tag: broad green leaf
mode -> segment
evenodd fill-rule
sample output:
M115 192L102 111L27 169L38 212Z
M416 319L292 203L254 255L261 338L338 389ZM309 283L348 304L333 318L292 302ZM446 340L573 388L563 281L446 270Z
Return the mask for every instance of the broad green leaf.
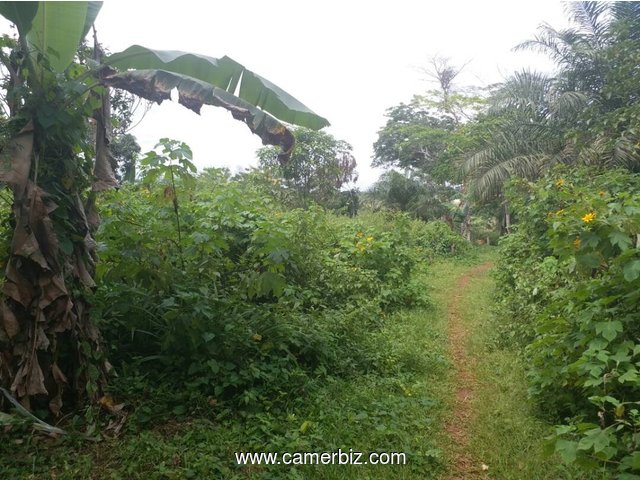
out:
M161 70L139 70L107 75L104 79L106 85L126 90L139 96L159 103L170 98L170 93L175 87L179 93L179 103L199 114L202 104L222 107L230 111L234 118L245 123L253 133L259 136L264 144L278 145L282 148L281 160L288 160L294 143L294 138L290 131L280 122L268 114L222 89L191 77Z
M213 359L211 359L206 362L206 363L212 373L216 374L220 371L220 367L219 363L215 360Z
M640 275L640 260L635 259L625 264L623 268L623 274L626 281L631 282L637 279Z
M557 439L555 446L555 450L560 456L565 463L569 464L573 463L576 459L578 446L577 442L561 439Z
M205 342L209 342L215 338L217 336L213 333L209 332L206 332L202 334L202 337Z
M41 53L47 57L52 68L59 72L63 72L71 62L83 37L83 33L88 10L88 2L72 2L62 1L60 2L39 2L38 10L32 22L31 28L27 35L27 41L30 47L36 50L34 54ZM33 62L37 64L37 59Z
M23 36L27 34L31 28L33 20L38 10L39 2L28 1L22 2L8 1L0 2L0 15L2 15L16 26L20 35Z
M202 55L178 51L158 51L137 45L133 45L124 51L112 55L106 59L106 63L120 70L133 69L160 69L191 77L213 85L229 93L238 95L242 100L271 114L281 121L317 130L330 124L326 119L316 114L296 99L274 84L247 69L237 62L226 56L219 59Z
M632 245L632 241L629 235L623 232L616 231L609 234L609 239L612 245L616 245L622 250L620 251L625 251Z
M263 294L271 293L277 297L281 296L283 292L286 285L286 280L279 274L268 271L264 272L260 275L260 292Z
M635 469L640 470L640 452L636 451L622 460L622 464L628 467Z
M629 349L625 348L621 348L617 350L616 350L615 354L610 357L610 360L615 361L617 365L618 364L629 361L632 357L627 353Z
M86 37L94 23L102 7L103 3L102 1L88 1L87 11L84 25L81 37L81 41Z
M638 378L638 373L637 371L634 367L630 367L625 373L618 378L619 383L631 382L633 383L637 382Z
M583 386L586 387L598 386L604 383L604 380L600 377L598 378L591 378L587 380L583 383Z
M621 321L613 320L615 321L601 322L597 322L595 325L597 334L601 334L604 338L610 341L616 338L617 334L623 331L623 327Z
M586 450L593 449L594 453L602 452L611 442L612 436L609 431L598 428L587 432L585 436L580 440L578 445L578 449L582 450Z

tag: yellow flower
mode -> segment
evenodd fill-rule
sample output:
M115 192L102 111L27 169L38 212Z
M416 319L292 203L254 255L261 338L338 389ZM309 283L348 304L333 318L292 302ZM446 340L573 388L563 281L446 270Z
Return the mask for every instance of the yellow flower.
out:
M366 238L367 242L371 242L375 239L374 238L373 236L369 236Z
M604 197L606 194L606 192L604 191L599 191L599 195L600 197Z
M364 236L364 233L362 232L357 232L356 236L359 237L359 238Z
M575 247L576 248L580 248L581 244L581 240L580 238L576 238L573 242L573 244Z
M588 223L594 220L596 216L597 215L593 212L588 212L590 213L585 214L581 219L583 222Z
M558 187L562 187L564 185L565 181L562 179L558 179L555 183L556 186Z
M564 213L564 209L561 209L556 212L556 216L559 216L563 214Z

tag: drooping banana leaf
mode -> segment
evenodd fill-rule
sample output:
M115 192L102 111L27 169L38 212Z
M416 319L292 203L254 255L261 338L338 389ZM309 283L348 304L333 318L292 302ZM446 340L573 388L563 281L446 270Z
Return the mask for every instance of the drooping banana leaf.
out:
M213 85L235 95L249 104L258 107L284 122L317 130L329 125L326 119L316 114L296 99L280 88L262 77L252 72L234 60L226 56L219 59L207 56L177 51L164 51L154 50L138 45L134 45L121 52L114 54L106 59L106 63L113 67L121 70L132 69L158 69L188 76Z
M67 1L43 2L0 2L0 14L15 24L21 37L26 38L27 44L33 55L43 54L47 57L51 66L58 72L64 71L72 61L79 45L86 35L93 24L103 2L73 2ZM36 57L33 65L39 64Z
M93 25L102 7L103 3L102 1L89 1L87 7L87 12L81 36L82 41L86 36Z
M259 136L264 144L279 145L282 149L280 156L281 161L287 161L291 153L294 143L294 138L290 131L279 121L264 111L226 91L203 81L183 75L162 70L134 70L120 73L114 72L104 76L102 81L105 85L126 90L143 98L159 103L170 98L172 89L177 88L179 95L179 103L198 114L204 104L222 107L230 111L234 118L245 123L253 133Z

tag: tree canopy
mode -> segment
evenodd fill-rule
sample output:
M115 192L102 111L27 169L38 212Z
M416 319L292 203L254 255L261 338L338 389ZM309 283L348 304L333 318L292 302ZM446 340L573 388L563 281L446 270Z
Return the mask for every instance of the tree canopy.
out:
M338 140L332 135L322 131L315 131L305 128L295 128L293 132L296 142L290 159L284 162L279 159L278 152L272 147L264 147L257 152L261 167L281 178L286 186L296 192L297 197L302 206L307 206L311 200L326 207L335 206L339 201L340 192L343 187L357 180L356 167L356 161L352 153L352 146L344 140Z
M564 31L543 24L534 38L521 44L518 49L533 49L547 54L557 63L558 71L553 77L527 71L514 74L501 85L489 99L490 109L484 125L488 133L483 145L467 156L466 169L473 180L474 194L483 199L499 195L506 180L514 176L534 179L558 163L599 167L623 167L633 171L640 169L640 152L638 130L640 85L635 79L640 48L640 5L636 2L573 2L567 6L574 25Z

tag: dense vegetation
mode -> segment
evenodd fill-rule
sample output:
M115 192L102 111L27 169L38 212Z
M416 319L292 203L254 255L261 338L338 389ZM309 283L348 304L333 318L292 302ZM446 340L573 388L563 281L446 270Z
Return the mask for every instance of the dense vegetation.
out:
M466 253L466 242L443 222L425 223L401 213L364 213L353 219L328 213L318 207L291 210L277 201L279 196L252 174L233 178L227 172L212 169L195 176L177 166L189 164L183 157L174 170L178 217L167 189L171 178L147 168L154 181L128 185L101 197L102 224L96 235L101 261L96 277L99 286L90 298L93 314L115 374L97 405L78 412L64 426L107 436L120 436L112 453L106 456L70 439L34 458L27 448L8 463L9 474L21 472L25 464L42 476L54 465L61 478L86 478L94 474L96 465L104 463L115 478L147 478L151 470L158 478L213 475L242 479L247 468L235 463L233 451L331 451L340 448L398 450L408 453L407 473L422 479L424 470L437 472L443 454L435 442L434 420L442 407L432 392L445 365L442 338L423 322L432 316L424 267L437 259ZM264 477L300 478L298 469L271 467L262 468ZM79 458L62 464L54 458L57 450ZM25 427L12 419L14 433L19 439ZM157 466L168 458L179 458L174 465ZM189 155L186 146L165 141L177 148ZM184 449L198 449L199 454L184 454ZM200 441L212 444L202 453ZM136 449L148 452L137 459Z
M559 424L550 446L568 463L575 463L611 478L630 479L639 477L640 459L638 448L640 385L637 367L640 352L638 328L640 193L637 173L640 157L638 140L640 83L627 81L627 75L636 68L640 42L638 31L640 9L637 3L604 4L589 2L573 6L577 28L559 32L545 25L535 39L523 45L547 51L558 63L560 71L554 79L522 74L505 83L496 96L497 128L486 149L470 157L468 164L479 173L476 189L486 196L500 192L502 181L513 175L536 182L513 181L505 198L518 220L513 232L502 241L498 275L499 343L521 349L529 365L530 391L542 407L549 421Z
M366 216L353 220L328 214L319 208L286 210L254 185L249 177L233 180L223 171L209 170L197 178L178 186L180 232L172 203L163 184L131 186L107 196L102 207L103 221L98 237L102 261L97 275L101 285L93 299L95 318L112 350L108 356L117 368L171 383L181 391L193 391L212 398L263 408L289 401L306 389L310 378L351 375L385 368L382 345L372 344L370 336L384 324L384 318L398 308L423 304L428 300L422 287L411 280L419 259L448 253L456 238L451 232L448 238L432 234L432 227L401 215Z
M640 184L637 177L622 171L596 172L592 169L573 171L560 168L535 184L521 183L513 186L511 199L519 220L514 232L502 242L498 276L499 307L504 320L500 327L501 341L512 346L526 346L524 353L530 365L531 392L539 401L549 418L563 423L557 429L554 447L567 462L576 462L601 471L618 472L621 478L636 478L629 474L638 470L638 442L640 383L637 360L640 354L638 305L640 288L640 262L638 238L640 231Z
M0 424L14 441L0 444L8 476L91 478L103 469L115 478L200 478L283 478L277 466L241 466L232 455L240 451L334 451L338 448L406 452L409 465L397 470L360 469L361 478L432 478L451 471L451 451L467 447L496 478L640 478L640 81L640 2L575 2L567 7L573 26L560 31L543 24L534 38L516 47L548 53L558 68L552 76L524 70L485 90L456 84L462 69L436 56L426 70L437 87L389 109L374 146L373 164L387 170L368 191L359 193L352 145L319 129L329 123L277 87L233 61L137 47L106 57L97 41L92 49L81 43L99 10L99 2L0 2L0 13L17 25L17 37L3 36L0 46L6 96L0 132L2 157L0 249L6 273L0 305L0 398ZM188 145L165 138L146 155L128 132L135 96L162 102L177 87L182 104L197 112L204 104L224 107L271 146L258 150L259 168L237 174L213 168L197 173ZM466 298L459 298L470 263L495 262L493 278L480 277ZM345 470L287 468L285 478L342 478ZM454 379L451 372L457 349L466 348L479 366ZM453 445L448 418L470 418L462 434L482 439ZM469 329L470 345L459 345L448 327L454 320ZM50 434L65 436L54 444L31 432L32 422ZM505 434L510 453L505 457L490 438ZM482 405L456 400L468 386ZM111 452L86 446L87 439L108 442ZM474 244L498 242L497 252L481 250ZM462 405L476 412L451 413ZM65 433L37 418L65 427ZM550 456L542 460L543 440Z

